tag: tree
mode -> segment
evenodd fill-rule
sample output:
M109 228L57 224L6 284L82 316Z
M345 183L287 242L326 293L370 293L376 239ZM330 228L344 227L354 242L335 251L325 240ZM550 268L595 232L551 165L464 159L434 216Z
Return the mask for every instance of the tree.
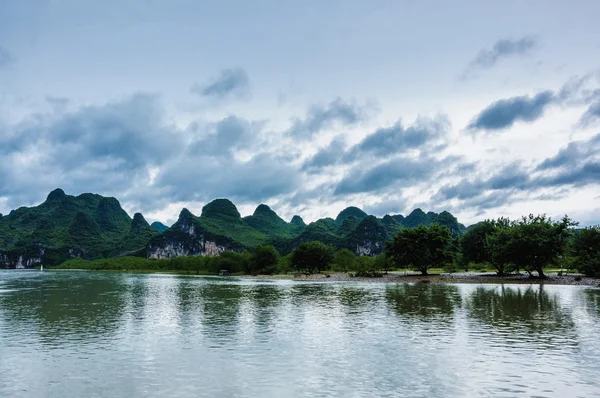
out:
M334 256L333 263L338 270L342 270L343 272L347 272L353 268L356 261L356 256L353 252L348 249L344 248L336 252Z
M279 259L279 254L275 247L271 246L266 246L258 245L250 257L248 264L248 272L251 274L272 274L276 269Z
M496 269L498 275L505 275L506 273L514 263L514 246L515 242L514 235L514 229L509 219L501 218L497 220L489 222L490 230L486 232L484 246L484 252L487 257L487 261Z
M486 220L469 228L460 238L460 252L462 256L462 259L465 264L490 262L490 254L486 242L486 237L495 231L494 221Z
M572 249L572 254L576 257L576 261L578 270L587 276L594 277L600 276L600 226L593 226L581 230L576 233L573 240Z
M427 275L427 269L435 267L440 267L452 259L451 245L452 237L448 228L440 226L435 223L428 227L423 225L413 228L406 228L402 230L394 237L393 241L386 243L386 255L391 258L397 266L404 267L411 266L422 273L423 275Z
M318 241L313 241L311 242L305 242L300 244L294 251L291 258L293 267L300 272L306 272L311 274L317 271L319 272L329 267L329 264L333 261L334 255L334 251L333 247L324 244Z
M531 214L512 225L514 242L512 247L513 257L513 263L519 267L525 269L531 275L534 270L540 278L545 278L543 268L555 262L565 252L565 248L571 234L571 226L578 225L566 216L559 222L553 221L545 215L541 215L535 216Z

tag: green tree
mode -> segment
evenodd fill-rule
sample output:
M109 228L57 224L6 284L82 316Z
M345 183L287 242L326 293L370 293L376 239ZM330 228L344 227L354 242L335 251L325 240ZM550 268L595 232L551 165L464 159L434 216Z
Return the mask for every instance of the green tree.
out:
M545 278L543 268L556 262L558 258L564 254L566 246L572 232L571 227L577 225L573 221L566 216L560 221L554 221L544 215L535 216L531 214L512 225L514 241L512 247L513 259L513 263L519 267L526 270L531 276L535 270L540 278Z
M427 269L435 267L440 267L451 260L452 256L452 237L448 228L440 226L435 223L428 227L423 225L413 228L406 228L402 230L394 237L393 242L386 242L386 254L393 260L397 267L401 267L405 268L411 266L422 273L423 275L427 275Z
M279 259L279 254L275 247L267 245L266 246L258 245L250 257L248 264L249 268L248 270L250 274L272 274L276 269Z
M485 239L485 246L484 250L487 256L487 260L496 270L498 275L505 275L511 268L514 264L515 232L513 225L509 219L501 218L497 220L489 222L490 230L486 232Z
M486 220L471 227L460 237L460 251L463 263L467 265L470 263L482 263L490 261L490 254L486 242L486 237L495 231L494 221Z
M353 252L348 249L344 248L336 252L334 256L333 263L336 269L336 270L346 272L353 269L354 265L356 261L356 256Z
M576 258L576 262L578 270L587 276L594 277L600 276L600 226L593 226L581 230L576 233L573 240L572 249L572 253Z
M334 249L330 246L328 246L318 241L313 241L311 242L305 242L300 244L294 251L291 258L293 267L300 272L314 273L315 271L319 272L329 267L330 263L333 261L334 253L333 255Z

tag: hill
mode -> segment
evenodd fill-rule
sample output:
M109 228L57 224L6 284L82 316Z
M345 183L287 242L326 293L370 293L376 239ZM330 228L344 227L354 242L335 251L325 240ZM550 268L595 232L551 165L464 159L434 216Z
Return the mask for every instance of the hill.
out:
M455 236L467 229L449 212L433 213L416 209L407 216L399 215L387 215L382 218L369 215L357 207L349 207L341 211L335 219L325 217L307 225L297 214L288 223L266 204L260 204L250 216L242 217L234 204L226 198L217 199L205 205L200 216L195 215L185 208L180 212L177 222L168 227L158 222L149 225L141 213L137 213L131 218L122 208L117 199L89 193L74 196L66 195L62 190L58 189L51 192L42 204L32 207L21 207L0 218L0 267L10 268L21 267L29 268L40 264L53 265L74 257L94 259L128 255L156 258L167 258L191 255L215 255L225 250L241 251L252 250L258 245L272 244L283 254L293 251L300 243L317 240L339 249L346 248L359 255L377 255L384 250L385 242L391 239L401 228L434 223L447 226Z
M34 207L21 207L0 218L0 266L9 267L29 267L42 263L50 265L59 263L71 257L96 258L115 256L120 252L133 252L144 248L149 238L156 233L147 224L141 215L133 219L122 209L117 199L89 193L85 193L76 197L67 195L59 188L50 193L42 204Z

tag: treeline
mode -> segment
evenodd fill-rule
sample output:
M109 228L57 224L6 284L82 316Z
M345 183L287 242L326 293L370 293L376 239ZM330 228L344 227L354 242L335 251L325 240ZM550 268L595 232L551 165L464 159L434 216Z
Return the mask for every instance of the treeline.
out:
M539 216L531 215L517 220L502 218L495 220L487 220L473 226L461 236L454 238L448 228L436 224L402 229L387 243L385 252L375 257L362 256L358 257L348 249L336 251L333 247L317 241L301 243L290 255L281 256L273 246L258 246L251 252L224 251L218 256L193 256L159 260L134 257L121 257L90 261L78 259L69 260L58 267L64 269L119 270L165 270L199 274L215 274L221 271L227 271L232 274L317 273L328 270L349 273L354 276L379 276L391 270L411 268L426 275L431 268L442 268L449 272L465 269L493 269L500 275L523 271L532 276L545 277L544 269L551 266L579 271L591 277L600 276L600 227L591 227L575 231L576 223L566 217L557 222L543 215Z
M67 261L54 268L63 269L110 270L131 271L171 271L194 274L216 274L222 271L227 271L231 274L248 274L252 275L297 272L295 273L311 274L329 270L340 272L347 272L357 276L376 276L388 271L393 267L391 261L383 254L376 257L356 257L354 253L347 249L337 251L331 246L315 241L300 244L295 251L286 256L281 256L273 246L259 246L252 252L245 251L241 253L230 251L224 251L217 256L183 256L170 259L148 259L137 257L122 257L93 260L86 260L78 258Z

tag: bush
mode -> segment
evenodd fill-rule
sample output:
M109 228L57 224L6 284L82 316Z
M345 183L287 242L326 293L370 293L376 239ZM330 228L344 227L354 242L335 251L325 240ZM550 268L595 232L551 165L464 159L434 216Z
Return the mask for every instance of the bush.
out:
M381 277L382 273L377 260L375 257L361 256L357 258L355 271L354 276L361 277Z

